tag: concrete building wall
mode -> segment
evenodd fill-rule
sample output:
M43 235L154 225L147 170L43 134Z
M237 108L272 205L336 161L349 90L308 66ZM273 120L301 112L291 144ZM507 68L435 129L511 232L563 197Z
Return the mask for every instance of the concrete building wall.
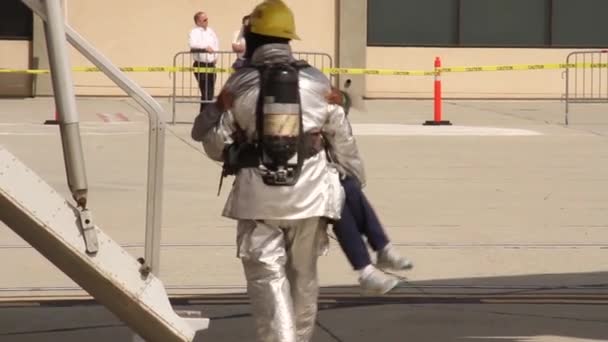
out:
M339 0L338 5L339 26L338 33L338 56L337 60L340 67L345 68L359 68L366 65L367 53L366 54L367 40L367 0ZM364 103L362 100L365 95L366 89L366 80L364 75L339 75L339 84L341 89L346 89L352 98L352 105L361 109Z
M0 40L0 68L5 69L26 69L30 68L31 45L31 41L9 40ZM10 73L0 73L0 96L31 96L32 80L31 75Z
M376 68L415 70L432 70L436 55L441 57L443 66L476 66L514 64L536 64L565 63L567 54L575 50L567 49L524 49L502 48L412 48L367 47L367 68ZM562 78L563 70L540 70L534 71L469 72L465 73L447 73L442 76L443 94L447 98L561 98L564 92L565 82ZM373 98L428 98L433 96L433 77L367 76L366 96Z
M239 27L241 17L252 9L260 0L231 0L231 10L226 8L227 1L211 0L203 3L192 0L163 1L159 0L142 0L120 1L65 0L66 16L69 24L119 66L170 66L174 53L187 50L187 35L193 26L192 15L199 10L206 11L210 18L210 26L219 34L221 50L229 50L233 34ZM341 67L358 67L415 70L432 70L435 57L440 55L444 66L476 66L481 65L562 63L571 49L457 48L367 47L367 0L311 0L307 1L285 0L295 13L297 28L302 40L293 43L294 50L329 53ZM448 98L560 98L565 90L561 70L535 71L458 73L445 74L443 79L444 95ZM371 76L357 76L345 75L340 77L341 86L347 80L352 80L350 90L356 97L381 98L428 98L432 96L433 77ZM18 41L0 41L0 68L48 67L41 21L34 19L34 42ZM100 73L74 73L77 95L123 95L121 91ZM170 95L172 80L168 72L156 73L129 73L132 78L155 96L166 96ZM6 95L27 90L29 77L10 75L0 75L0 94ZM49 76L35 76L34 89L36 95L51 95ZM71 47L71 65L86 66L92 65Z

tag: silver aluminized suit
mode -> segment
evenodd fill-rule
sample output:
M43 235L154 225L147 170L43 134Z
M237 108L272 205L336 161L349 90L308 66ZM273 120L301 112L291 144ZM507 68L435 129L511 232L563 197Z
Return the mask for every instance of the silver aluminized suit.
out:
M302 106L304 132L321 131L336 165L329 162L325 153L321 152L305 160L299 180L294 186L266 186L257 168L244 168L238 171L223 212L224 216L238 220L237 249L243 265L255 318L257 340L261 342L307 342L312 338L317 310L318 287L317 278L317 258L326 251L328 244L326 229L328 219L338 219L344 202L344 193L339 180L338 168L344 168L364 183L364 170L350 126L341 107L327 103L326 96L330 90L330 84L326 76L313 67L300 70L299 82ZM235 99L230 111L219 113L216 106L209 106L195 121L192 133L193 140L201 141L208 156L222 162L224 148L233 142L232 138L238 127L243 131L248 142L252 142L256 137L256 119L255 110L259 92L259 73L256 69L244 68L233 74L224 87ZM283 44L269 44L257 48L251 59L252 64L293 61L290 46Z

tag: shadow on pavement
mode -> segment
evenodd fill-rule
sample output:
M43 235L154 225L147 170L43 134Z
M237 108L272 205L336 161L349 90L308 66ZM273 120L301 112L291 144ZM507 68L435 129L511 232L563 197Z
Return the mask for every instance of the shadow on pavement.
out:
M359 297L357 287L323 287L319 303L319 312L314 340L319 342L342 341L506 341L571 341L579 340L608 341L608 271L595 273L552 274L500 277L453 279L407 283L387 296L377 298ZM0 342L31 342L35 341L62 342L105 342L131 341L132 332L104 308L91 301L56 301L46 303L0 307ZM197 296L172 300L177 309L202 310L203 316L211 318L211 328L197 337L197 341L253 341L254 328L246 293Z

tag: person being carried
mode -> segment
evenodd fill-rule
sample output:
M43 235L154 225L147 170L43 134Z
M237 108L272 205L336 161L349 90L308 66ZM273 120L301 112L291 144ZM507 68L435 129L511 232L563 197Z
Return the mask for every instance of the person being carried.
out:
M232 66L235 69L239 68L244 65L245 59L244 57L246 49L246 42L244 36L244 31L247 26L249 22L249 15L247 15L242 18L242 24L240 29L234 33L232 44L232 51L236 53L237 57L235 61Z
M393 275L383 272L383 270L399 271L411 269L414 265L411 261L401 255L391 243L375 211L362 190L363 185L356 178L349 174L347 169L341 168L341 183L345 193L345 203L342 210L340 219L333 222L333 230L337 240L353 269L359 273L358 280L364 295L381 295L387 293L400 283L400 279ZM333 88L327 97L329 103L342 105L344 96L337 89ZM376 255L376 265L372 265L372 260L364 240L363 235ZM327 151L331 156L331 148Z

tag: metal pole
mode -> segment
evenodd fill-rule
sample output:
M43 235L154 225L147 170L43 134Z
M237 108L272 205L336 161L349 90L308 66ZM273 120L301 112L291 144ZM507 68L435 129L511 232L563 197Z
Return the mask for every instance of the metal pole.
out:
M176 124L176 102L175 104L176 98L176 88L177 82L176 78L178 74L178 72L176 68L177 66L176 60L178 55L176 54L173 59L173 69L174 67L172 74L173 74L172 91L172 120L171 124L174 125ZM184 71L179 71L182 72Z
M58 112L68 185L74 199L82 209L86 208L87 194L87 182L81 141L79 129L79 119L77 111L73 86L66 45L66 36L61 8L60 0L46 0L45 5L48 16L44 26L50 65L52 71L51 75L56 104L56 108Z

